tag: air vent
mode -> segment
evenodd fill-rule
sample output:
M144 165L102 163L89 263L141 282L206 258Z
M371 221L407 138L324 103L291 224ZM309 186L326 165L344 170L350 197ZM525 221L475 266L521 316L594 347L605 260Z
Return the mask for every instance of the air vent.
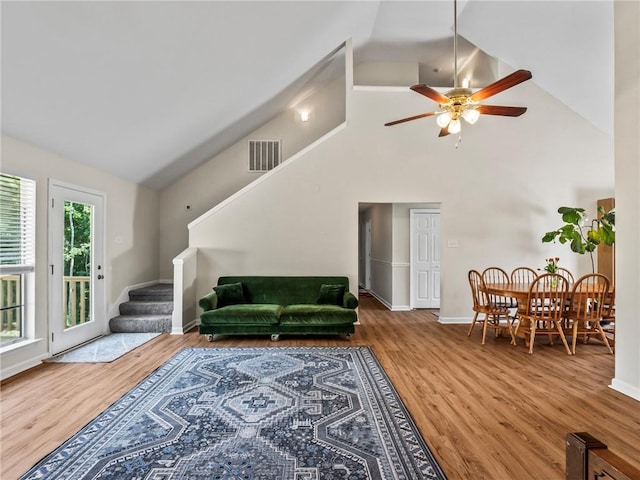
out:
M274 168L280 164L281 158L281 140L249 140L249 172L266 172Z

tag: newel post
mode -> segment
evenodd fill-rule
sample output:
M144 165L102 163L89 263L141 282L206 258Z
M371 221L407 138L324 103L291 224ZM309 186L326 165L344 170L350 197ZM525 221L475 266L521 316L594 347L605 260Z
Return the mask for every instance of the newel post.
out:
M588 454L590 449L606 449L607 446L588 433L584 432L576 432L567 434L566 441L566 480L587 480L588 476L587 464Z

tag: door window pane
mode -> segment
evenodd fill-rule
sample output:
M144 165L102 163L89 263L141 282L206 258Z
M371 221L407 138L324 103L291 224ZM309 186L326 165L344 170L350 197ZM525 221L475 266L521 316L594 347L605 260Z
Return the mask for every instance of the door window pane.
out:
M93 206L77 202L65 201L64 208L64 263L63 286L63 303L65 328L77 326L91 321L91 275Z

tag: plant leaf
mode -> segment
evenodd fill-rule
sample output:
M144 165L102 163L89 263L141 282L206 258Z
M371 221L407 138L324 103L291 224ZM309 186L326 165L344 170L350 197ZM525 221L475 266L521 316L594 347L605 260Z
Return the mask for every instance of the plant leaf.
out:
M587 233L587 239L589 243L594 243L592 244L597 245L601 242L599 230L589 230Z
M614 230L608 226L604 225L603 224L599 231L601 240L607 245L611 246L614 245L615 241L615 230Z
M600 221L603 225L605 223L609 224L613 226L615 225L615 212L613 209L607 213L603 214L601 218L600 217Z
M578 238L574 238L571 242L571 250L575 252L576 253L584 254L585 252L585 244Z
M581 208L567 207L559 207L558 211L562 216L562 220L566 223L576 225L580 225L586 216L585 210Z
M561 235L571 238L572 238L576 232L576 228L571 224L568 224L563 226L559 229Z

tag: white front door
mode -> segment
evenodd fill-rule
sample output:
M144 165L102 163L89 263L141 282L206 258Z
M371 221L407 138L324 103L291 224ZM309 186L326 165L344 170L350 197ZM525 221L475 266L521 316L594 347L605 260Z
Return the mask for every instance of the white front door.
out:
M106 331L106 309L104 255L104 214L105 196L101 193L62 183L51 179L49 185L49 328L50 332L49 339L50 351L52 355L76 346L101 335Z
M410 286L411 308L440 308L440 214L438 210L424 209L411 209L410 214L410 223L411 279Z

